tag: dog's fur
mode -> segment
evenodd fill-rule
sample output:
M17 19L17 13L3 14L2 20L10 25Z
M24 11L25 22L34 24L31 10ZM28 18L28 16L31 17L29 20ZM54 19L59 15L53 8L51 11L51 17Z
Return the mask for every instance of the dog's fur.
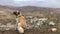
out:
M24 33L24 29L22 28L20 23L18 23L17 29L19 33Z
M19 32L20 33L24 33L24 29L25 30L27 26L25 17L20 14L22 13L16 12L12 13L15 14L17 16L17 20L18 24L17 29Z

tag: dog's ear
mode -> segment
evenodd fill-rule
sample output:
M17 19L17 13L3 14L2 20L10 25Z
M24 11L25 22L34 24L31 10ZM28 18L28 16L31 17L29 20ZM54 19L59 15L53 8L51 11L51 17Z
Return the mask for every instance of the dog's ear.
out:
M16 13L17 12L13 12L14 16Z
M17 13L15 12L12 13L17 16Z

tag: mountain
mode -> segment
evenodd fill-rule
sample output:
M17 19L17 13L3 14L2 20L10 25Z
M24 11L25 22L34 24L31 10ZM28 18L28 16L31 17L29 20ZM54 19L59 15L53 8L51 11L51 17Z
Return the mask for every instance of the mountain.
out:
M52 17L56 17L60 19L60 8L54 8L42 7L30 6L17 7L9 6L1 6L0 4L0 11L7 11L4 13L11 13L11 14L15 11L19 10L20 12L26 15L36 15L41 16L42 15L44 16L49 15L47 16L51 15Z
M38 16L41 16L42 15L42 16L46 16L47 15L48 17L54 17L54 18L57 18L60 19L60 8L36 7L35 6L24 6L24 7L20 7L18 10L20 10L23 14L30 15L33 14L33 15L38 15ZM21 10L20 9L21 9Z
M15 23L15 16L13 15L13 11L15 10L8 8L10 7L0 6L0 23L1 23L5 24L9 22L14 23Z

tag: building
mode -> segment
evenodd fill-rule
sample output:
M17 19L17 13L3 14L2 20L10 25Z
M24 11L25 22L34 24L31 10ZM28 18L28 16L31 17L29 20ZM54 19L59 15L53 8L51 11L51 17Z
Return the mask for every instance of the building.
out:
M52 20L51 22L50 20L49 25L54 25L52 26L56 25Z
M42 21L44 21L44 23L47 19L48 21L48 18L41 18L37 20Z
M52 32L56 32L57 30L57 28L51 28L51 30Z

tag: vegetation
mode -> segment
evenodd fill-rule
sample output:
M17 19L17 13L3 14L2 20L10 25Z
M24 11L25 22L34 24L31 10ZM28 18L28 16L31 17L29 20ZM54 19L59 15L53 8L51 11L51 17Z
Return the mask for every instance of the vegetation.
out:
M22 7L21 11L24 15L25 17L31 15L35 17L41 18L44 17L48 18L48 20L53 21L58 25L55 25L56 29L57 27L58 29L59 34L60 34L60 8L59 11L56 9L52 8L48 8L36 7L32 7L28 6L26 7ZM9 13L15 11L13 10L18 10L16 9L18 8L13 8L11 7L7 9L6 6L4 10L4 7L2 7L1 9L0 7L0 23L9 23L7 22L15 23L17 21L15 19L17 18L11 13ZM44 34L50 34L48 33L52 34L52 32L50 32L49 28L51 27L46 23L42 26L41 30L42 28L42 31L47 32ZM2 14L1 12L2 10L3 12ZM20 9L21 8L18 9L19 11ZM55 32L54 34L56 34ZM11 9L10 10L10 8L11 8ZM4 13L4 11L5 11L5 12Z

